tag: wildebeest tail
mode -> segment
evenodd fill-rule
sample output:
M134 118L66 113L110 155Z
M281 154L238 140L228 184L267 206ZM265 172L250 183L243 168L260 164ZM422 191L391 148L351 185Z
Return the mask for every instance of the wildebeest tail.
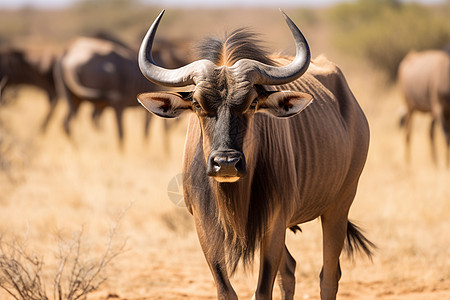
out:
M373 252L376 248L375 244L368 240L363 234L362 230L357 226L349 221L348 221L346 242L345 245L345 249L347 253L352 258L355 252L362 252L366 254L372 260Z

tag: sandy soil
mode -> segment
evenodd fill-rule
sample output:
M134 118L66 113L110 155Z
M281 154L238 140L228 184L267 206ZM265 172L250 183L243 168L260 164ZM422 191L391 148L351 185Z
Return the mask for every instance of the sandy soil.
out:
M214 299L216 294L212 278L199 246L190 216L183 207L177 206L168 195L168 184L181 172L181 159L185 130L185 120L175 123L169 133L164 132L162 120L153 118L150 138L143 139L144 109L128 110L125 115L126 138L123 148L119 150L113 113L108 110L102 117L99 129L95 129L89 117L91 108L86 104L73 124L74 134L70 140L64 135L61 124L67 108L64 102L59 103L56 114L46 133L41 133L39 127L49 106L41 91L29 88L20 90L15 103L0 107L1 170L0 175L0 230L4 242L10 242L15 239L44 260L43 277L51 297L60 238L70 240L77 231L83 230L81 258L100 258L108 242L109 230L124 211L113 244L119 246L126 241L123 251L104 272L108 279L87 299ZM381 85L364 71L347 67L348 80L367 115L371 126L371 146L368 161L349 217L365 229L368 237L379 246L372 263L367 258L342 259L342 276L338 299L450 299L450 190L449 185L450 173L441 161L437 167L431 164L427 135L429 119L425 116L415 118L411 164L407 165L404 159L403 135L397 124L400 99L397 91ZM296 280L296 299L319 299L319 273L321 265L321 237L320 224L318 220L302 225L303 233L295 235L288 233L288 247L297 261ZM255 288L257 270L246 273L239 271L232 284L242 299L250 299ZM442 157L444 150L442 137L439 132L439 149ZM0 290L0 299L11 299L4 292ZM274 293L276 299L281 298L277 287Z

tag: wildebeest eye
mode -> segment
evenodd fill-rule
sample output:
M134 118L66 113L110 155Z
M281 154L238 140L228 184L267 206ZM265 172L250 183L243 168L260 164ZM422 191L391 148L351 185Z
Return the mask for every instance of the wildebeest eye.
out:
M250 104L249 108L252 110L256 109L256 107L258 103L258 98L255 98L251 104Z
M195 110L199 111L203 111L203 109L199 103L200 102L198 102L194 100L193 99L192 106L194 109Z

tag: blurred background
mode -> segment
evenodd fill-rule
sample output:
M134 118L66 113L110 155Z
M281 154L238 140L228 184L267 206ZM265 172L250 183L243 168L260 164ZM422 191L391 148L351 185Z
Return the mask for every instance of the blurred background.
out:
M302 30L310 45L313 58L323 54L341 67L371 126L371 145L368 159L350 216L379 248L372 263L365 258L343 259L339 299L450 299L450 171L445 162L446 146L441 127L436 125L437 162L433 163L428 139L431 116L426 113L414 115L410 160L406 160L405 133L398 123L405 110L405 103L397 81L398 65L411 50L450 49L450 1L357 0L353 1L324 0L320 1L237 1L39 0L1 0L0 5L0 58L5 64L7 53L13 52L37 70L55 76L49 69L76 37L101 36L119 43L131 53L136 53L143 36L161 9L167 10L158 30L157 40L162 62L169 66L177 66L194 60L193 50L196 42L209 35L221 37L239 27L250 27L259 34L267 49L275 53L294 54L293 40L277 8L282 8ZM101 273L102 284L88 295L90 299L214 299L216 294L212 278L199 246L190 215L172 196L180 192L173 184L181 171L186 119L165 122L157 117L151 117L148 136L143 133L148 113L141 107L127 107L123 115L123 140L119 140L114 110L108 106L96 117L91 102L83 102L71 123L71 135L67 136L63 125L70 108L65 98L58 95L53 103L40 79L28 83L13 84L13 74L0 73L0 238L5 245L17 244L45 262L40 273L48 295L52 295L54 278L60 264L61 241L70 241L77 232L83 232L79 261L98 261L108 247L111 227L117 225L113 244L125 245ZM288 245L297 262L296 279L296 299L319 299L319 275L321 264L321 233L319 221L314 221L302 226L302 234L287 234ZM239 295L250 298L256 285L257 271L247 274L242 271L232 281ZM17 67L14 74L31 73L27 68ZM0 299L11 299L5 290L0 290ZM274 296L281 297L277 288Z

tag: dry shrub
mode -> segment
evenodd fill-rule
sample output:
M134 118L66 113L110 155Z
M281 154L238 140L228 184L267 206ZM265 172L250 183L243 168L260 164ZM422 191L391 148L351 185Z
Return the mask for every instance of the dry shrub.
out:
M54 295L53 299L66 300L71 300L84 299L87 295L96 290L107 280L106 270L111 261L123 251L124 244L116 249L113 246L113 239L115 232L111 231L108 242L101 256L97 259L91 259L85 258L86 253L83 253L81 240L82 230L74 236L71 241L61 243L59 249L59 266L54 279Z
M41 275L43 260L35 255L27 252L23 245L20 245L15 242L11 245L0 240L0 287L3 289L15 299L34 300L44 300L48 299L45 292L45 287L42 280Z
M101 255L95 259L90 258L87 251L83 246L82 237L83 233L82 229L74 234L71 240L67 241L60 238L58 253L58 266L53 276L43 276L44 259L26 248L26 242L20 243L16 241L10 244L0 239L0 287L15 299L19 300L48 300L45 279L49 277L53 282L53 300L70 300L85 299L87 295L98 289L107 279L107 268L116 257L123 252L125 242L118 244L114 242L120 217L117 222L113 225L109 233L108 241Z

